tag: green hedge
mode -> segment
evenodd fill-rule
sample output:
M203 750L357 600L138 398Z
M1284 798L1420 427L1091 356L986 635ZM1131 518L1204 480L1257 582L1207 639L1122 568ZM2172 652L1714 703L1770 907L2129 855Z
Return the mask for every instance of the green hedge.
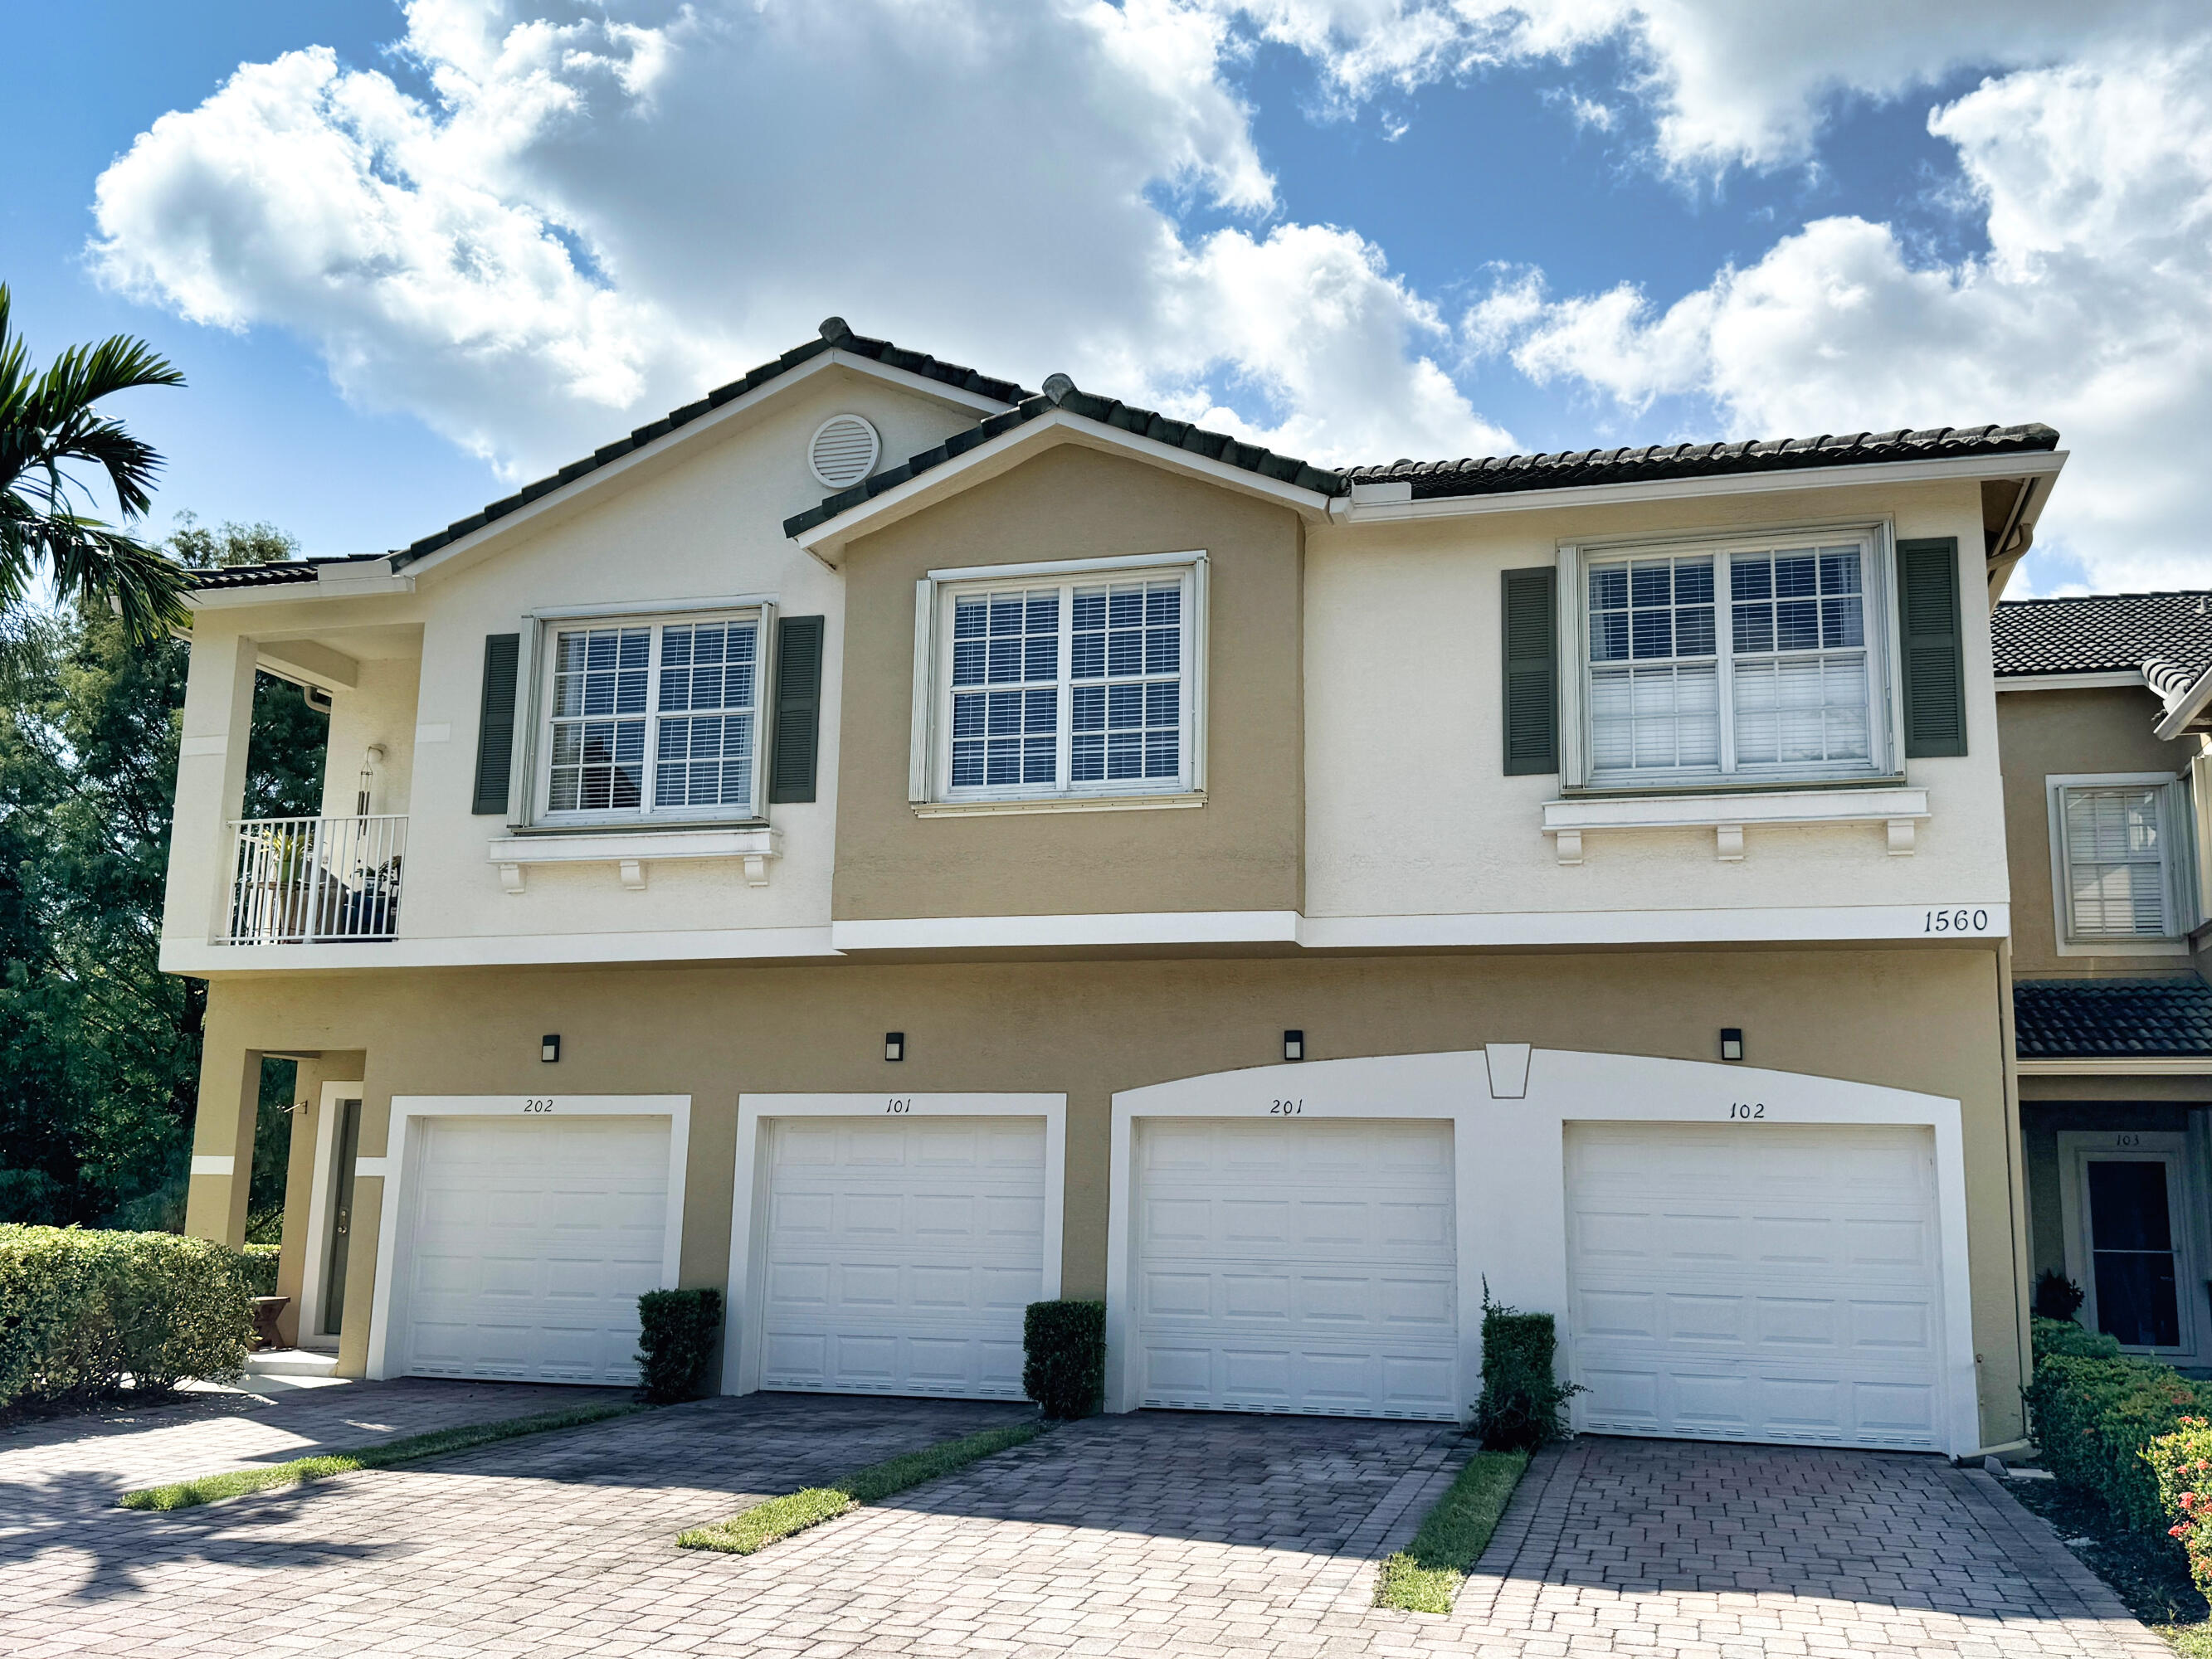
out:
M242 1255L252 1294L257 1297L271 1297L277 1294L278 1266L281 1245L247 1243L243 1247Z
M1483 1293L1482 1390L1475 1407L1473 1428L1486 1450L1532 1450L1566 1437L1562 1413L1579 1386L1556 1380L1556 1328L1553 1315L1523 1312L1491 1301L1486 1282Z
M2089 1332L2073 1321L2038 1317L2032 1321L2033 1357L2037 1363L2048 1357L2062 1356L2117 1360L2123 1356L2118 1339L2105 1334Z
M2039 1342L2039 1358L2027 1395L2033 1432L2045 1464L2059 1481L2100 1501L2114 1521L2146 1551L2155 1554L2174 1549L2170 1529L2175 1523L2160 1490L2158 1471L2149 1454L2155 1443L2185 1428L2188 1420L2212 1415L2212 1383L2187 1380L2171 1368L2148 1360L2055 1352Z
M1039 1405L1047 1419L1066 1421L1093 1415L1103 1405L1105 1376L1105 1305L1102 1301L1057 1300L1033 1303L1025 1309L1024 1389L1026 1395Z
M639 1297L641 1346L638 1356L641 1397L654 1403L667 1404L696 1398L702 1392L714 1352L714 1334L720 1322L721 1296L714 1288L650 1291Z
M228 1380L238 1376L253 1343L249 1270L240 1255L213 1242L164 1233L134 1233L0 1224L0 1407L88 1401L131 1387L163 1392L184 1379Z

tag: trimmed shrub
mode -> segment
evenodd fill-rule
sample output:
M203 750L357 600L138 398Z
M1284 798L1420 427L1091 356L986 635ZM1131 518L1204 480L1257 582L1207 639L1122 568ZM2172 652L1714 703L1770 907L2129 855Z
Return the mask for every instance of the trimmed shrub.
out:
M714 1352L714 1338L721 1319L721 1292L711 1288L648 1291L639 1297L641 1345L638 1355L641 1398L655 1404L674 1403L700 1397Z
M254 1341L248 1272L241 1255L210 1241L164 1233L137 1233L0 1224L0 1406L88 1402L122 1389L164 1393L187 1377L225 1382L239 1376Z
M2167 1535L2179 1540L2185 1554L2191 1577L2200 1590L2212 1595L2212 1420L2201 1417L2180 1418L2177 1430L2154 1441L2142 1455L2156 1479L2159 1498L2171 1523Z
M2056 1352L2039 1361L2027 1395L2033 1431L2045 1463L2059 1481L2100 1501L2115 1522L2150 1553L2165 1553L2172 1524L2153 1466L2144 1456L2154 1442L2175 1433L2187 1419L2212 1415L2212 1382L2195 1382L2163 1364L2136 1358L2081 1357Z
M1473 1428L1486 1450L1533 1450L1568 1436L1561 1414L1579 1385L1558 1382L1555 1373L1557 1339L1553 1315L1524 1312L1492 1301L1486 1281L1483 1289L1483 1389L1475 1407Z
M277 1285L280 1245L248 1243L242 1249L246 1272L252 1293L254 1297L272 1297L278 1294Z
M2039 1364L2044 1358L2058 1356L2117 1360L2123 1356L2118 1339L2105 1334L2089 1332L2070 1319L2063 1320L2039 1317L2031 1320L2033 1358Z
M1032 1303L1025 1309L1024 1388L1026 1395L1039 1405L1045 1419L1062 1422L1095 1414L1103 1406L1105 1376L1105 1304L1100 1301L1057 1300Z

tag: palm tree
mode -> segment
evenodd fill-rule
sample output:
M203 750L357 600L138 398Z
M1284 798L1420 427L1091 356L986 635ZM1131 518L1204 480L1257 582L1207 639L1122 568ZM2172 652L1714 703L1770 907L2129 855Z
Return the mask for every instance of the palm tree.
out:
M137 337L120 336L64 351L41 375L29 369L25 343L10 331L9 289L0 283L0 613L17 606L40 565L50 573L58 598L66 602L112 602L134 641L151 641L187 619L181 600L187 579L178 565L128 533L79 510L90 493L66 468L81 464L102 470L126 522L144 515L162 459L151 447L130 434L120 422L96 414L99 400L131 387L182 386L183 374Z

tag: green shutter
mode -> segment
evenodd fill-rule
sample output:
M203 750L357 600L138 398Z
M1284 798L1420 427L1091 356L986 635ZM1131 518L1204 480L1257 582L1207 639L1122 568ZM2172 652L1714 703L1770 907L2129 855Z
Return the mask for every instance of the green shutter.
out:
M1905 757L1911 758L1964 756L1966 744L1958 542L1954 538L1899 541L1898 548Z
M825 624L823 617L779 617L776 640L775 719L769 799L777 803L810 803L816 799L819 731L821 669Z
M511 633L486 636L473 811L473 814L503 816L507 813L520 635Z
M1556 608L1557 574L1554 568L1540 568L1503 572L1504 771L1510 775L1558 772L1558 678Z

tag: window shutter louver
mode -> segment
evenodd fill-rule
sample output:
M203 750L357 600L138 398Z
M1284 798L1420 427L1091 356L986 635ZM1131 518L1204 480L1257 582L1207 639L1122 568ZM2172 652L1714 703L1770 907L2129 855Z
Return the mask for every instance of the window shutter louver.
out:
M1962 756L1967 753L1957 540L1948 538L1900 541L1898 544L1905 722L1905 755L1914 758Z
M1504 772L1508 775L1554 773L1558 770L1558 636L1556 623L1557 572L1552 568L1540 568L1503 572Z
M520 635L511 633L486 636L477 765L472 812L477 815L505 815L508 810Z
M776 803L808 803L817 799L820 688L825 620L823 617L795 617L778 619L775 668L775 705L769 799Z

